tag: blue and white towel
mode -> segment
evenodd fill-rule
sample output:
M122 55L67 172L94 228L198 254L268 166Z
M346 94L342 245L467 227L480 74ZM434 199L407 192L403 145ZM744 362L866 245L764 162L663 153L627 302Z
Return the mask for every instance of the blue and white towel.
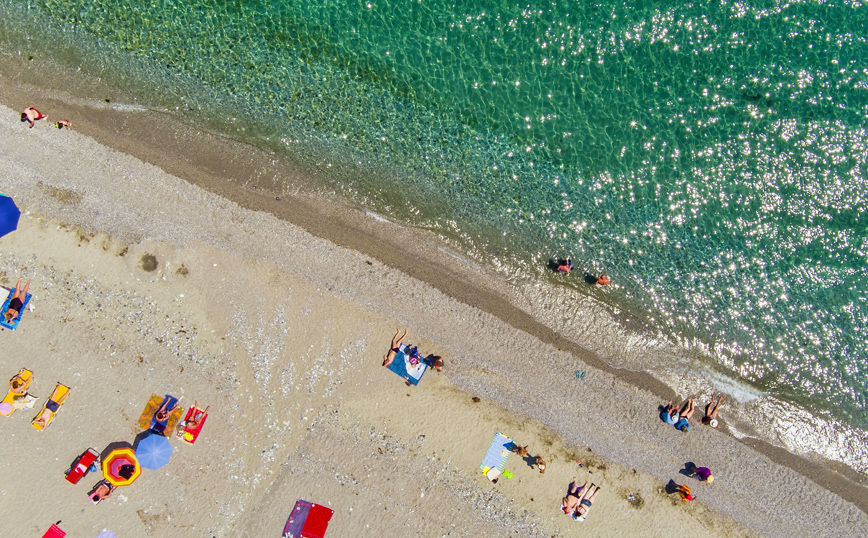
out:
M396 352L396 355L392 362L387 368L406 380L415 386L418 384L428 367L426 361L420 358L415 366L411 363L409 354L405 353L408 347L402 344L399 347L400 351Z

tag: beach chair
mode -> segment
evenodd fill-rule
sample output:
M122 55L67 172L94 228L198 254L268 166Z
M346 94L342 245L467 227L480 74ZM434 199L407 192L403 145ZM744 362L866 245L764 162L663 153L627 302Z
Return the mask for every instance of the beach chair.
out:
M77 484L90 470L91 466L95 463L99 455L94 448L90 448L84 453L78 457L66 474L66 480L73 484Z
M282 537L285 538L324 538L330 520L335 511L330 508L303 500L298 500L285 526Z
M138 423L138 428L145 430L151 430L161 435L169 437L183 415L183 408L177 405L179 399L167 394L163 398L153 393L141 414ZM155 416L158 411L166 400L168 400L169 415L167 419L163 421L158 421Z
M0 326L13 330L16 329L20 321L25 310L29 303L32 296L30 293L27 293L17 316L11 320L7 322L4 316L0 315ZM11 289L8 293L7 297L0 311L0 313L5 313L7 310L13 294L15 290Z
M68 396L70 389L58 382L52 394L45 403L40 412L32 421L32 426L39 431L44 430L52 421L57 412L63 404Z
M33 378L33 373L29 370L23 367L14 378L13 376L13 381L17 376L23 383L23 389L19 387L20 392L16 393L12 391L11 384L12 380L10 380L10 388L0 404L0 415L7 416L11 414L15 409L14 402L26 395L26 390L29 386Z
M194 444L196 441L208 416L208 413L194 405L189 408L189 409L182 423L183 426L179 426L177 434L183 441L189 444ZM188 426L188 424L191 420L195 420L198 416L198 424L193 427Z

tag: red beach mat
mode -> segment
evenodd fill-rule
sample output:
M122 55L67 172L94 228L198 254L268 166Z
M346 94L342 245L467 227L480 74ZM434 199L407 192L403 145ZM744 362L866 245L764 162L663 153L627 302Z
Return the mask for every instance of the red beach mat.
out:
M66 532L59 528L56 524L52 524L48 531L44 534L42 538L65 538Z
M283 534L283 538L324 538L329 522L334 512L332 509L302 500L298 500L285 526Z

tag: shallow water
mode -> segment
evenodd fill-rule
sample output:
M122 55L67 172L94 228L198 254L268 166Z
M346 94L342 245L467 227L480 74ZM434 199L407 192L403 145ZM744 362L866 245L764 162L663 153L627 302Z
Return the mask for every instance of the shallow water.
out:
M866 164L868 88L866 12L859 3L721 3L717 5L553 2L361 2L345 5L329 1L163 1L5 0L0 7L6 47L25 45L68 65L76 65L134 93L141 105L170 110L230 136L274 149L303 164L353 203L407 225L430 228L452 239L469 259L486 263L518 286L543 280L584 289L582 272L605 273L617 284L603 299L679 341L694 342L712 371L855 427L868 428L866 328ZM571 256L580 272L570 280L556 278L547 267L550 258Z

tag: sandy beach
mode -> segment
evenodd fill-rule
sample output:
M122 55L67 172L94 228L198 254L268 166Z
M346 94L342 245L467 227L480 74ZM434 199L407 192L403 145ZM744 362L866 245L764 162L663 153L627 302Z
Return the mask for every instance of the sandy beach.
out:
M299 192L269 192L269 177L300 174L256 152L146 111L94 107L46 90L41 96L47 113L71 118L76 130L60 132L43 123L30 130L17 119L34 90L6 80L0 91L0 189L15 199L23 213L18 230L1 239L0 284L13 287L19 275L31 279L32 306L16 331L3 331L5 377L26 366L36 374L30 393L45 398L58 381L72 387L71 395L45 432L29 426L36 410L0 417L4 429L0 513L7 535L38 535L57 519L71 536L93 536L106 527L121 536L279 536L295 500L303 498L335 509L327 537L384 536L865 536L868 532L864 476L697 425L701 408L688 435L681 434L657 419L658 405L676 396L666 385L646 375L616 368L618 358L597 356L592 332L562 334L526 312L505 285L455 258L433 240L301 191L305 179L298 175ZM211 405L210 418L195 446L174 442L172 461L94 507L85 496L99 477L92 474L73 487L62 473L83 450L135 439L139 414L151 393L184 396L180 405ZM446 359L445 372L428 372L416 388L380 366L395 327L409 328L408 342ZM507 463L515 478L491 484L478 467L497 430L541 453L549 464L544 475L514 454ZM603 486L586 522L578 524L557 509L574 475ZM679 473L688 460L714 469L716 482L704 485ZM690 485L698 499L690 504L662 491L669 478Z

